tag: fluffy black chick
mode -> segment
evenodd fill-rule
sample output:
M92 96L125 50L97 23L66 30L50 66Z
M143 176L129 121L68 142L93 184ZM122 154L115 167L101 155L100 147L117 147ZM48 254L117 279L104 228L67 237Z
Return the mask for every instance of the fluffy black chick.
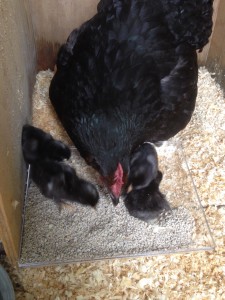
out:
M42 194L46 197L54 200L58 205L66 201L72 202L76 202L94 207L95 207L99 199L99 195L97 189L90 183L82 179L78 178L74 169L68 165L63 163L54 161L44 160L31 164L30 171L30 176L33 181L37 186Z
M24 159L28 164L47 159L61 161L64 159L69 159L71 155L71 152L68 146L63 143L63 142L56 140L49 134L40 129L30 125L24 125L22 131L22 148Z
M148 186L152 180L156 178L158 170L158 158L157 153L153 144L146 142L145 143L141 145L131 154L130 163L130 170L128 180L128 190L137 189L142 189Z
M162 173L159 171L157 171L157 175L155 179L153 179L147 187L141 189L135 190L135 189L128 193L124 201L126 207L130 215L134 217L142 220L148 222L152 220L157 218L159 214L170 209L170 207L164 195L160 192L159 187L160 183L162 179Z
M57 60L57 70L51 82L49 93L50 99L62 123L71 139L87 163L97 170L115 202L117 201L128 178L130 156L132 151L147 140L153 143L169 139L185 127L190 120L194 110L197 93L198 69L196 51L202 49L208 41L212 28L212 0L100 0L95 16L73 31L64 45L60 48Z

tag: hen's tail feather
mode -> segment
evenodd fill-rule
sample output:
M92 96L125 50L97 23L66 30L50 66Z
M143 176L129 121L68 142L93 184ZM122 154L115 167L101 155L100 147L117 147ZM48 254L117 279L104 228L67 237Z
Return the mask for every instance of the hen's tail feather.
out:
M212 23L213 5L213 0L193 0L189 1L181 0L161 0L164 10L166 14L166 19L171 32L174 36L178 42L187 42L197 50L201 50L208 42L210 35L211 35L213 22Z

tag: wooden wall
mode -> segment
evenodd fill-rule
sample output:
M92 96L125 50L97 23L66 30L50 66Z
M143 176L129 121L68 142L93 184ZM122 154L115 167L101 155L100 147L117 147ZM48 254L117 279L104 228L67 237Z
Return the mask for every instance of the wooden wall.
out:
M68 36L73 29L81 25L85 21L91 18L97 11L96 7L99 0L33 0L29 0L30 2L31 12L35 38L36 47L38 55L38 70L50 68L53 69L55 62L56 54L60 45L65 42Z
M36 56L34 44L33 33L29 10L29 4L27 0L0 0L0 29L1 27L0 42L1 47L0 56L0 64L1 68L0 75L0 169L0 235L6 252L11 261L15 263L18 257L20 240L22 213L22 208L24 192L24 183L25 173L21 150L21 129L23 124L29 119L31 103L31 92L35 77L35 72Z
M221 0L214 0L213 5L214 9L213 16L213 32L210 39L209 43L205 46L203 51L200 53L198 55L199 64L202 65L206 65L207 63L209 53L211 45L211 41L216 29L215 27L217 16L218 11L220 3Z
M215 22L214 27L214 31L211 40L210 46L207 57L206 64L206 65L211 72L215 73L215 75L218 81L224 89L225 91L225 0L217 0L216 2L217 6Z

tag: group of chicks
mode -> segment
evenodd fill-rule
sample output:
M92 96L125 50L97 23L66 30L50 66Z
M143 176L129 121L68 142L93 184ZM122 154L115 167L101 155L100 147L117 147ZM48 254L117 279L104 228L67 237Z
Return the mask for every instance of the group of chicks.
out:
M24 125L22 133L22 149L25 162L30 165L30 177L40 190L40 191L45 197L50 198L60 205L66 201L74 202L78 202L85 205L89 205L95 207L99 199L99 195L97 190L94 185L78 177L75 170L63 161L70 159L71 153L69 147L60 141L56 140L49 134L38 128L28 125Z
M71 152L69 147L60 141L56 140L49 134L40 129L30 125L24 125L22 133L22 149L25 162L30 166L30 177L37 186L42 194L46 197L54 200L59 205L68 202L76 202L95 207L99 200L99 194L95 186L89 182L78 177L75 170L63 160L67 160L71 157ZM169 205L164 195L160 192L159 187L162 178L162 174L158 169L158 163L157 152L152 144L147 142L138 147L132 154L130 160L130 169L124 202L127 209L132 216L140 219L146 221L156 218L162 211L169 209Z

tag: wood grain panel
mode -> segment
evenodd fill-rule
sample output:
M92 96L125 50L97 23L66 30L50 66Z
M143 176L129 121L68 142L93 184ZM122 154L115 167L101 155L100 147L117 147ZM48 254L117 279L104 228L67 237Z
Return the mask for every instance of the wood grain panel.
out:
M218 3L217 17L216 18L214 30L207 59L206 64L210 71L215 73L215 76L224 89L225 91L225 2L224 0L220 0Z
M208 58L209 50L211 45L211 41L214 33L214 31L217 15L218 10L219 6L219 4L221 0L214 0L213 7L214 7L213 18L213 29L212 34L210 38L209 42L204 48L202 52L198 54L198 60L200 65L205 65Z
M24 183L25 173L21 150L21 129L23 124L29 120L31 104L31 93L35 78L35 70L36 56L34 44L33 33L29 10L29 4L27 0L0 0L0 26L1 30L0 41L1 48L0 55L0 63L1 67L0 78L0 177L0 217L1 237L6 252L10 260L15 264L17 260L19 252L24 188Z
M55 62L55 58L60 44L64 43L70 33L74 28L78 27L85 21L91 18L96 13L98 0L39 0L41 1L34 0L30 0L32 20L34 28L36 46L38 55L38 70L50 68L53 69Z

